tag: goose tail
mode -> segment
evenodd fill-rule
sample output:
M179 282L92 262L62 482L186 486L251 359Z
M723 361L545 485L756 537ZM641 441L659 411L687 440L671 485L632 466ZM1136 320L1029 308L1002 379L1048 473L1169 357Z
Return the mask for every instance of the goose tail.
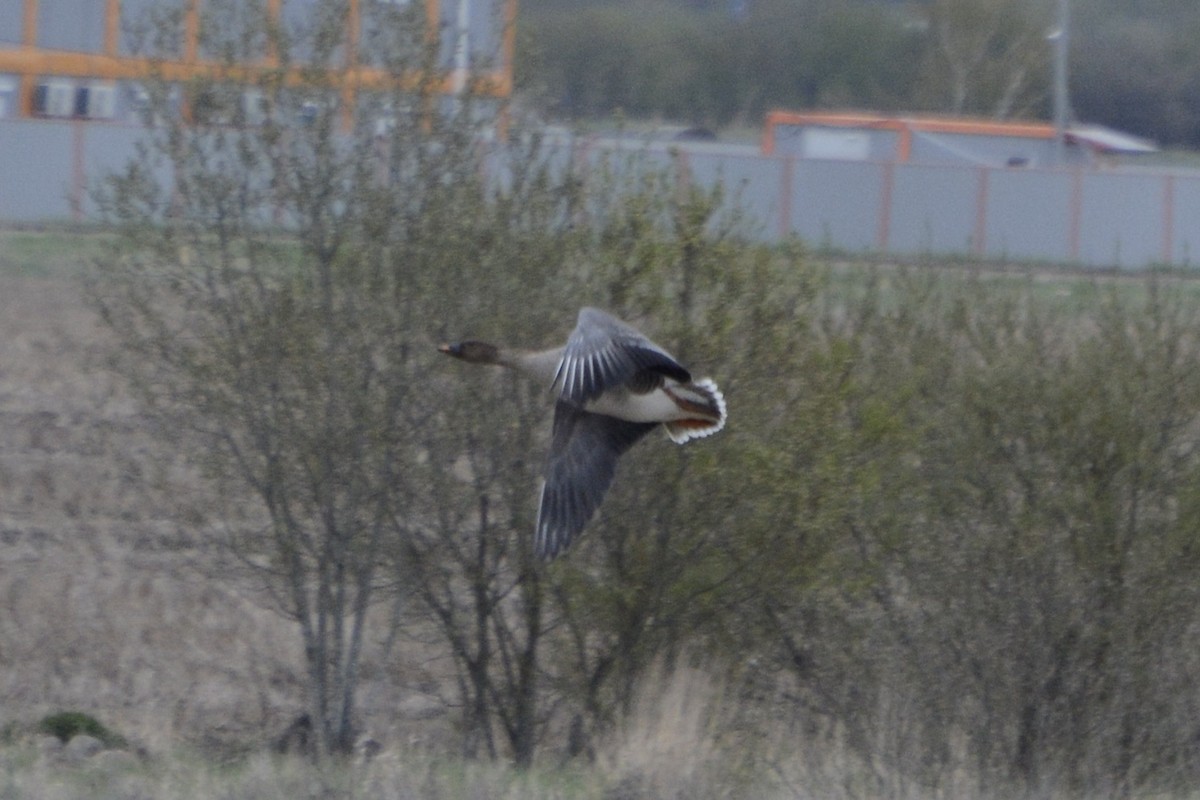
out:
M690 414L685 418L666 422L665 426L670 439L678 444L683 444L692 439L711 436L724 428L726 420L726 406L725 399L715 383L708 377L692 383L676 387L673 391L677 404Z

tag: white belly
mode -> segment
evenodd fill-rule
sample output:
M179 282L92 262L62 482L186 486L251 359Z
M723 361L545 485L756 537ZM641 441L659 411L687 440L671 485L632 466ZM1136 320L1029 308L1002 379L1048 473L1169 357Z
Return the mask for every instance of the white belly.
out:
M660 389L647 394L642 395L625 392L607 392L586 405L585 410L634 422L662 422L683 419L687 417L667 393Z

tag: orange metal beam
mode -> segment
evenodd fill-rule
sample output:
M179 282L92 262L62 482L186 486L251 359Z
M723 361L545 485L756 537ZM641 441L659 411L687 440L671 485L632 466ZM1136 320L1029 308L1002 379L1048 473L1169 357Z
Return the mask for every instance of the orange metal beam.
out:
M949 119L933 117L917 117L905 121L914 130L938 133L959 133L979 135L993 135L1035 138L1054 138L1054 126L1045 123L967 119Z
M32 47L36 46L37 34L38 0L24 0L23 9L22 43L28 47Z
M362 22L361 11L359 0L349 0L347 8L346 50L344 66L348 69L356 67L359 61L359 51Z
M107 0L105 12L104 53L111 56L118 55L120 11L120 0Z
M440 6L440 0L425 0L426 21L427 23L426 33L427 41L432 43L437 41L441 29Z
M16 73L33 78L49 76L98 78L106 80L135 80L154 76L169 80L184 80L200 77L246 80L254 78L264 71L264 66L230 66L213 61L198 61L191 65L181 61L165 61L90 53L72 53L65 50L45 50L24 48L0 49L0 72ZM345 72L342 80L355 89L382 89L395 83L389 72L372 67L356 67ZM504 96L509 83L503 74L495 73L483 77L472 85L481 95ZM307 84L306 68L293 67L285 78L290 85ZM420 78L413 74L401 80L403 86L417 86ZM451 88L450 78L444 78L438 86L438 90L449 92Z
M897 131L899 135L897 146L896 160L906 164L910 159L912 151L913 129L909 126L902 123L894 126L884 126L887 127L892 127Z
M775 110L768 113L768 122L778 124L817 124L837 126L872 127L891 127L899 122L910 126L915 130L935 132L952 132L984 134L1022 135L1041 138L1054 131L1053 126L1048 123L1021 121L1009 121L963 117L948 117L933 115L923 115L896 117L867 112L847 111L828 112L824 111L798 112Z
M891 130L897 132L900 138L896 160L907 161L911 151L912 132L947 133L1006 136L1042 139L1052 139L1055 135L1054 126L1047 123L1003 121L980 119L931 116L892 117L866 112L793 112L776 110L768 113L762 148L766 154L773 154L775 146L775 128L780 125L797 126L809 125L816 126L851 127Z
M280 18L281 0L267 0L266 7L268 23L271 28L278 32L281 23ZM272 35L267 37L267 45L268 51L265 59L266 63L273 66L278 64L278 54L277 41L275 36Z
M189 0L185 11L184 24L184 52L183 57L185 62L195 62L198 58L199 18L199 0Z
M24 47L31 48L36 46L37 32L38 0L23 0L22 42ZM19 106L21 115L27 117L33 115L33 104L36 81L36 75L24 73L20 76L19 99Z
M501 53L501 61L497 74L506 82L501 92L505 96L511 95L515 60L516 29L517 19L517 0L507 0L506 4Z
M104 80L137 80L154 76L170 81L184 81L198 77L232 80L250 80L275 63L270 57L265 64L232 67L200 58L199 47L200 19L200 0L188 0L184 11L183 52L180 60L171 61L122 55L120 51L120 0L105 0L103 52L79 52L42 49L37 46L39 0L23 0L22 45L0 45L0 72L20 75L20 109L23 116L32 116L35 89L40 79L54 76L92 78ZM328 75L329 84L341 87L348 107L352 107L356 92L362 88L383 88L395 85L396 78L383 70L358 65L358 53L361 16L360 0L349 0L345 69ZM495 71L472 80L471 92L502 98L510 95L513 87L512 72L514 58L517 0L503 0L505 4L505 25L501 42L500 63ZM425 34L433 44L440 35L441 0L423 0L428 23ZM295 67L284 78L290 85L301 85L311 80L311 73ZM266 0L266 9L273 22L279 23L283 0ZM435 92L450 93L455 87L449 75L432 87ZM420 75L415 72L400 79L403 86L417 88L421 83Z
M181 81L196 77L223 78L230 80L249 80L266 69L263 65L233 66L211 61L197 61L193 63L162 61L139 57L111 56L104 54L22 48L0 49L0 71L32 76L59 76L92 77L111 80L136 79L158 76L171 81ZM358 88L365 87L383 88L393 84L393 76L378 68L356 67L331 78L331 82L346 83ZM482 94L502 96L509 83L502 74L485 76L471 85ZM310 71L300 67L289 69L285 79L292 86L310 82ZM413 74L401 80L403 85L416 87L419 76ZM445 78L438 88L449 93L451 87L450 78Z

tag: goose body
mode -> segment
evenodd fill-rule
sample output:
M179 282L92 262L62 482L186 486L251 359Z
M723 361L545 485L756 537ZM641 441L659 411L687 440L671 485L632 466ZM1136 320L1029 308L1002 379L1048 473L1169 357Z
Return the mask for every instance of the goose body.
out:
M619 456L661 423L671 439L679 444L720 431L726 420L725 401L715 383L708 379L693 380L689 371L664 350L628 324L597 308L582 308L576 327L564 346L542 351L514 350L472 340L440 346L442 352L471 363L493 364L513 368L550 384L557 395L551 444L544 475L535 538L535 551L540 558L552 558L565 551L590 520L610 486Z

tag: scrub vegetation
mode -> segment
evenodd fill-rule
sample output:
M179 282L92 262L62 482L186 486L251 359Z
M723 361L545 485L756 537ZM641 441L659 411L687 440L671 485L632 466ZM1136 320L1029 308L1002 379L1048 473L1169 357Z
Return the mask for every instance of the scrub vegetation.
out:
M29 240L0 237L2 365L0 704L6 716L0 794L17 797L830 797L1187 796L1200 779L1196 740L1200 565L1200 299L1190 277L998 273L964 265L865 266L816 262L798 245L761 247L724 197L689 185L685 173L622 160L570 172L518 126L508 143L482 146L473 100L436 114L398 89L358 118L339 106L338 86L297 86L264 73L256 120L240 119L241 88L217 82L182 87L202 103L208 121L161 113L140 158L96 192L111 234L83 241L78 271L60 233L43 269L28 267ZM546 565L531 556L531 530L551 408L546 389L500 371L460 369L436 351L439 341L469 336L537 346L561 341L584 303L612 309L721 384L731 413L725 432L685 449L650 440L627 455L601 513L567 557ZM134 759L71 761L37 737L37 720L62 712L83 712L129 743ZM403 13L378 21L400 77L423 55ZM281 32L217 26L233 58ZM316 27L313 52L335 58L339 40Z
M501 374L454 373L430 355L423 390L447 418L424 427L429 447L412 457L429 495L414 490L404 514L426 521L388 532L376 557L388 577L366 615L353 730L384 745L376 760L265 756L290 721L307 712L311 677L293 618L282 614L261 569L234 568L227 545L253 496L208 475L209 452L185 430L164 441L158 419L95 366L120 353L80 301L78 279L7 277L6 445L4 683L7 774L15 796L70 796L81 780L119 796L201 797L214 790L270 798L299 783L365 796L561 796L723 797L752 785L761 796L1005 796L1029 792L1091 796L1185 796L1197 779L1193 743L1196 606L1197 296L1190 280L1019 276L820 265L802 257L772 279L792 289L773 328L763 311L711 338L733 352L700 358L738 400L739 422L693 455L654 441L631 452L603 514L568 558L515 578L510 571L527 542L549 406L542 387L523 387ZM60 709L82 709L147 752L144 762L117 770L50 763L28 750L38 720ZM523 699L508 693L504 638L529 612L511 600L518 580L544 587L532 692ZM524 772L510 771L520 743L503 725L522 701L536 721ZM725 293L733 317L779 298L748 281L745 295ZM486 322L458 320L475 331L539 337L500 311ZM465 555L502 550L472 588ZM409 344L433 354L435 335ZM736 247L731 266L748 268Z

